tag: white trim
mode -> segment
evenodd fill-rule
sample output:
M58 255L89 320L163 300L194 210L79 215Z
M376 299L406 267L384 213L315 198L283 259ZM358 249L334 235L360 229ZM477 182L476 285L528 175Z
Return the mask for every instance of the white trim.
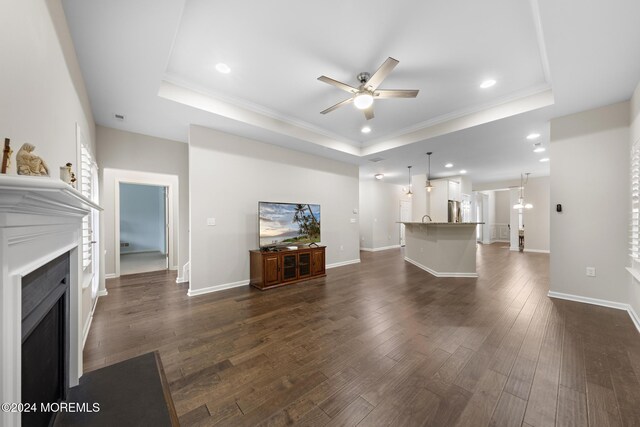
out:
M351 260L328 264L325 267L325 269L330 269L344 266L354 264L360 263L362 261L359 259L353 259L355 260Z
M201 295L205 294L243 286L249 285L250 280L243 280L241 281L212 286L200 289L193 290L190 288L187 294L190 297Z
M635 269L630 267L626 267L626 269L633 277L636 281L640 282L640 271L637 269Z
M407 257L404 257L404 260L429 273L436 277L456 277L475 278L479 277L477 273L462 273L442 272L438 272L415 261Z
M106 296L108 295L108 291L105 289L98 291L97 296L100 297Z
M95 304L94 307L91 311L87 319L83 328L83 333L82 348L84 349L88 335L92 322L95 308ZM96 301L97 303L97 298Z
M524 251L524 252L537 253L542 253L549 254L550 252L550 250L533 249L529 249L525 248Z
M510 240L501 240L497 239L499 240L490 240L490 241L486 243L484 242L480 242L484 244L502 243L510 243Z
M178 261L179 241L179 179L178 175L143 172L109 168L105 168L105 172L113 175L114 185L114 248L115 278L120 276L120 183L150 185L164 187L168 188L168 199L166 205L166 209L168 210L169 224L167 249L169 253L169 266L175 265Z
M629 304L605 300L581 296L552 291L548 291L548 297L589 304L627 311L639 333L640 331L640 318L633 308Z
M119 277L114 273L106 273L105 275L105 279L110 279Z
M188 279L182 276L178 276L176 279L176 284L185 283L189 281Z
M361 251L373 252L384 251L384 250L397 249L401 247L400 245L392 245L390 246L381 247L375 248L360 248Z

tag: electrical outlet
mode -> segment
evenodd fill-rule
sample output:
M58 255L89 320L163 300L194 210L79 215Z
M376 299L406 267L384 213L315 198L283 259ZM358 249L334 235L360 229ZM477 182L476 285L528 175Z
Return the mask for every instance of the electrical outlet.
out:
M596 275L596 271L595 267L587 267L586 270L586 276L593 277L597 276Z
M207 225L210 226L215 226L216 224L216 219L214 218L207 218Z

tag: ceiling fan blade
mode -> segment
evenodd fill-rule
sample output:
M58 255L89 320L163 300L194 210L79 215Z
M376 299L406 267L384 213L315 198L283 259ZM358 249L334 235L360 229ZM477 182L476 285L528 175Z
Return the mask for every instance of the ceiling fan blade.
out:
M358 89L346 84L333 79L323 75L324 76L320 76L317 80L327 83L345 91L350 93L354 93L358 92Z
M379 87L382 82L388 75L397 65L399 63L396 59L389 57L371 77L365 84L366 88L371 91L375 90Z
M375 98L383 99L390 98L413 98L417 97L419 90L376 90L374 94Z
M353 102L353 98L349 98L336 104L322 111L321 110L321 114L325 114L329 113L342 106Z
M369 120L374 118L374 112L373 105L367 109L363 110L365 115L366 119Z

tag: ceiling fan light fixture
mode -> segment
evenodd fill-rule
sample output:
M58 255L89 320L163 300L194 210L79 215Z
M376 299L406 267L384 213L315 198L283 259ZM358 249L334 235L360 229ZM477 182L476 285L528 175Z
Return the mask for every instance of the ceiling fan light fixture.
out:
M366 92L361 92L357 94L356 94L354 98L354 104L357 109L364 110L370 108L373 103L373 96L370 94Z

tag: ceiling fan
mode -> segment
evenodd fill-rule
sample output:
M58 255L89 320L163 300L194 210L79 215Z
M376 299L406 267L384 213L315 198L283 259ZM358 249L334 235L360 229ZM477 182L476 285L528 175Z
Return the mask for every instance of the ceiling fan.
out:
M322 111L321 114L326 114L344 105L352 103L359 109L364 111L365 116L367 120L374 118L373 103L374 99L403 98L413 98L417 97L419 90L387 90L378 88L383 81L397 65L399 61L393 58L389 57L378 69L372 76L366 72L359 73L357 78L361 85L357 88L325 76L318 77L318 80L332 85L353 95L353 96Z

